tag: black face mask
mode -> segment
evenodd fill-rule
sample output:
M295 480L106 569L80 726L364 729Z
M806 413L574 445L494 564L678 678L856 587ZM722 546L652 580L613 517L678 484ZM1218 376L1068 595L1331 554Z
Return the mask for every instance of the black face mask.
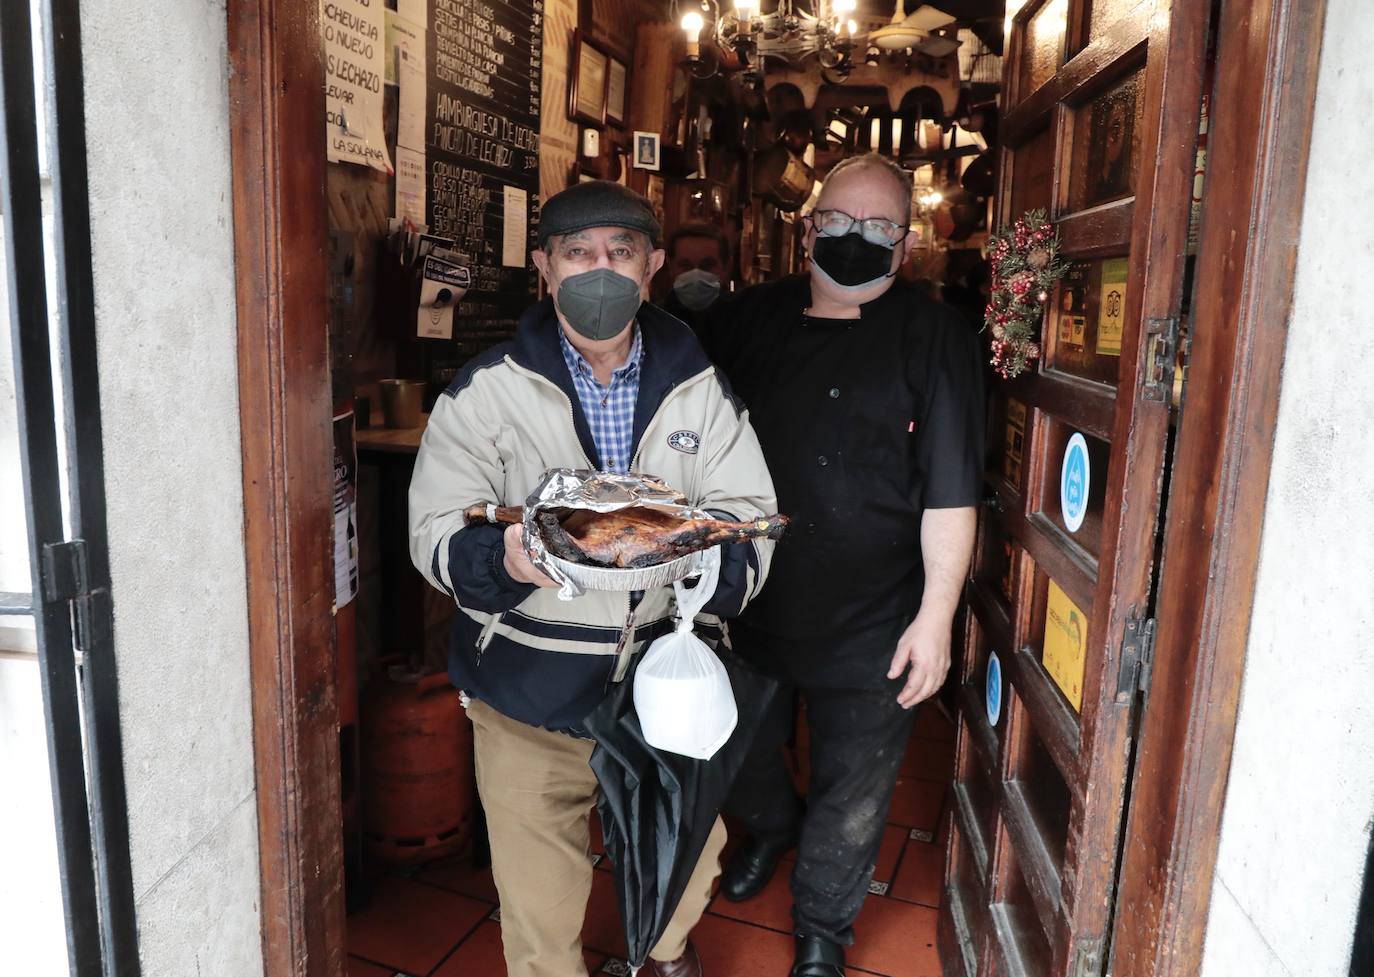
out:
M894 248L868 242L857 231L838 236L817 236L812 246L812 261L835 284L848 288L862 288L891 276L889 270Z

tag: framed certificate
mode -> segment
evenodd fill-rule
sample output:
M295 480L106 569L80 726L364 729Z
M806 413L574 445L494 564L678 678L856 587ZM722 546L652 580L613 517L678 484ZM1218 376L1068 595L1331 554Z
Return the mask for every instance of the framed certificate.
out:
M589 125L602 126L605 122L609 56L585 37L578 29L574 34L569 91L569 119Z
M626 118L625 108L627 87L627 68L625 64L611 56L609 60L605 115L606 122L620 126L624 125Z

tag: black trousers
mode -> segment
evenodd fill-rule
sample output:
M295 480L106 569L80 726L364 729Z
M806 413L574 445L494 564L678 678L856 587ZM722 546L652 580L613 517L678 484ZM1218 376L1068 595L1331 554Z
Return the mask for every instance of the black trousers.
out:
M816 668L788 669L777 656L767 656L766 668L786 683L760 728L750 756L726 804L726 812L744 825L752 836L773 840L798 838L798 854L791 880L795 932L845 945L854 943L852 926L868 894L892 796L912 726L914 711L901 708L895 700L903 682L888 682L884 677L891 656L873 656L877 679L860 689L817 682ZM781 750L793 728L794 693L805 699L810 741L810 785L805 803L796 793ZM737 651L748 657L755 639L741 635L733 640Z

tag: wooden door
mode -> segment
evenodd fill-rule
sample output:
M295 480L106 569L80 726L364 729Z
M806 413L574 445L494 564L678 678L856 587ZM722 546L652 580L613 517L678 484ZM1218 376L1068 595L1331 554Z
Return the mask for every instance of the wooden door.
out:
M959 705L958 757L940 936L941 958L949 977L1089 977L1103 973L1110 935L1124 797L1130 770L1132 730L1147 653L1157 526L1174 388L1174 344L1182 314L1191 200L1210 7L1204 0L1030 0L1014 15L1005 70L999 203L1000 224L1040 207L1050 211L1073 267L1049 303L1041 361L1016 380L995 382L991 397L987 490L970 584Z

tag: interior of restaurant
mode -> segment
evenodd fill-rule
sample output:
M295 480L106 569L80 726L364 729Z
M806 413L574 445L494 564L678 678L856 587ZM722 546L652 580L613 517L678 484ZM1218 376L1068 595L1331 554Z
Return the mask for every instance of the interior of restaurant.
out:
M668 238L687 225L716 229L726 293L804 270L803 221L829 168L848 156L879 152L913 174L912 249L899 275L981 328L991 282L984 247L997 224L1056 194L1054 139L1033 138L1018 159L1015 207L998 208L1004 55L1010 30L1026 41L1017 84L1032 91L1135 4L1073 4L1049 0L1017 25L1003 0L782 0L765 10L752 0L494 0L389 0L378 46L380 111L345 90L356 72L331 76L326 203L330 235L329 322L335 408L335 554L340 732L350 977L503 975L498 910L474 785L471 728L444 671L451 602L414 572L407 552L406 493L428 410L465 361L506 337L542 288L529 262L542 199L583 180L616 180L649 199ZM945 690L920 710L849 964L853 972L898 977L939 974L937 940L954 808L955 726L966 669L957 662ZM708 973L720 977L787 972L792 948L786 873L778 873L763 896L745 903L712 902L696 938ZM1130 197L1139 133L1141 55L1100 81L1083 193L1073 207ZM593 832L593 858L599 862L583 938L589 973L628 974L610 874ZM1103 328L1074 366L1068 341L1058 347L1061 367L1098 383L1114 378L1118 359ZM980 570L1013 604L1013 564L1025 553L984 535ZM1068 288L1063 322L1098 322L1097 293L1112 263L1096 262L1080 288ZM995 415L990 443L1019 465L1026 409L1013 400ZM804 781L807 727L801 712L788 755ZM670 302L676 272L670 262L653 283L655 302ZM961 617L956 648L987 643ZM1068 807L1051 788L1048 820L1068 822ZM1102 515L1094 492L1088 521Z

